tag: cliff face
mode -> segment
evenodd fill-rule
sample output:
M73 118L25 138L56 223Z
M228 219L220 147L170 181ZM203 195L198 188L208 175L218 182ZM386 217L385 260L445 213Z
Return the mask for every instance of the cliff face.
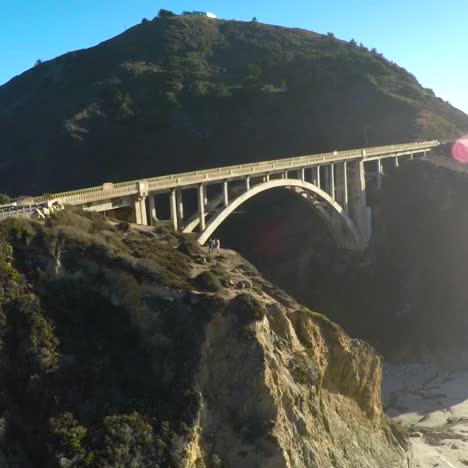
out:
M407 439L403 431L383 415L380 398L381 359L367 343L350 339L339 326L303 307L259 276L253 267L229 250L205 263L205 255L188 237L176 236L162 229L135 231L124 224L114 228L97 216L60 212L43 225L13 218L1 223L0 287L1 376L0 393L1 448L4 459L22 466L124 466L131 461L139 466L356 467L382 468L410 466Z
M308 31L251 23L192 17L171 17L147 21L93 48L72 52L37 66L0 87L0 187L12 195L43 193L165 174L294 155L433 138L453 138L468 130L468 117L420 85L412 74L364 46Z
M196 454L188 466L198 460L201 466L210 466L216 458L226 466L321 467L398 467L410 466L406 440L399 428L384 417L380 400L381 360L366 343L348 338L341 329L323 317L304 310L294 310L272 302L265 305L265 318L240 331L235 307L227 317L210 322L203 348L200 370L197 376L202 397L192 450Z

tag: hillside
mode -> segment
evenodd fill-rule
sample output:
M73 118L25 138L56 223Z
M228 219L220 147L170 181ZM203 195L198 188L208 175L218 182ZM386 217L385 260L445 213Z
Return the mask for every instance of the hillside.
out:
M244 259L229 250L212 258L188 237L173 234L163 228L136 230L125 223L110 225L101 216L64 211L55 213L43 224L13 217L0 224L0 465L28 467L100 467L149 466L165 468L243 467L326 468L400 468L409 466L408 440L403 429L383 415L380 387L382 377L381 358L367 343L349 338L342 329L323 316L307 309L265 280Z
M200 17L165 17L143 22L120 35L93 48L72 52L37 66L0 87L0 187L12 195L33 194L185 170L326 150L365 146L364 129L366 125L369 146L427 138L452 138L468 130L468 117L419 85L415 77L379 54L353 42L340 41L333 36L257 23L216 20Z

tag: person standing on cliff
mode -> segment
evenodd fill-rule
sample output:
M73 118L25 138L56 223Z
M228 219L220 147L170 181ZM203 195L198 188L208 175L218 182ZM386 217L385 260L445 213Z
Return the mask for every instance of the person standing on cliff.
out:
M215 243L214 239L210 238L208 242L208 253L211 254L213 252Z
M220 252L220 244L221 246L220 239L218 238L217 237L215 241L215 245L218 255Z

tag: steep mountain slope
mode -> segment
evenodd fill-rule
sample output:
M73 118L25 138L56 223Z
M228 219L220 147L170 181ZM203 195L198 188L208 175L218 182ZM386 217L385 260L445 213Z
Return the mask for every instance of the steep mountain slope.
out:
M91 49L75 51L35 67L0 88L0 187L13 195L44 192L184 170L325 150L364 146L364 126L370 145L426 138L452 138L468 129L468 117L420 86L414 76L377 53L361 46L311 32L259 24L217 20L199 17L169 17L146 21L118 36Z
M124 223L114 227L98 216L60 211L44 224L12 218L0 223L0 462L1 466L63 466L214 467L395 468L409 467L408 440L403 429L383 415L380 393L382 373L380 356L366 343L350 339L338 325L300 305L266 281L242 258L230 251L208 259L189 238L159 230L135 231Z

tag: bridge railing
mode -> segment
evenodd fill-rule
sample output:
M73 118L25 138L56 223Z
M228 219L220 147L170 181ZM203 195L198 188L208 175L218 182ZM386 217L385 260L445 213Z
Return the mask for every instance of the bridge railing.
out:
M266 173L276 171L300 169L309 166L318 165L322 162L342 161L352 159L364 159L379 156L384 157L407 151L416 153L429 150L440 144L437 140L423 142L402 144L333 152L263 161L190 172L116 183L110 183L94 187L40 196L33 198L35 205L40 205L51 199L59 199L65 204L83 204L104 199L122 197L137 194L139 181L146 183L150 192L206 182Z
M31 213L36 206L37 205L26 205L24 206L16 206L4 207L0 208L0 218L5 217L11 216L12 214Z

